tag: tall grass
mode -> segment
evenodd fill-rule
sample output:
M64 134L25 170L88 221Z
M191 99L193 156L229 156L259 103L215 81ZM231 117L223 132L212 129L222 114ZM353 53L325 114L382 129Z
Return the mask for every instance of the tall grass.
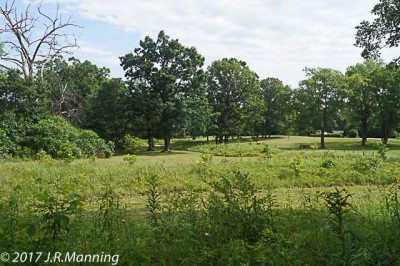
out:
M54 161L1 161L0 166L2 186L0 190L0 250L9 252L18 251L45 252L52 251L97 254L102 252L119 255L120 265L298 265L341 265L345 264L366 265L398 265L400 256L400 188L397 181L400 171L400 162L394 157L377 156L327 151L298 151L280 150L270 146L240 143L210 150L212 146L202 145L202 153L182 151L162 155L157 152L136 155L134 160L117 157L107 160L78 160L69 163ZM219 156L219 150L236 156Z

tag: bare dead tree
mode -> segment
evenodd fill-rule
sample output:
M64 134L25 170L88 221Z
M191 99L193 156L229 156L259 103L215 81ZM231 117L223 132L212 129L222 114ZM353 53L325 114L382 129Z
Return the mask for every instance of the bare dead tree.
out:
M77 119L81 113L82 105L83 100L81 96L70 89L68 89L68 84L60 79L58 81L59 85L54 87L55 90L51 92L51 96L53 100L53 104L51 108L52 113L65 117L68 121L79 122Z
M74 48L78 48L75 35L66 32L71 28L79 28L79 26L71 22L71 17L64 19L59 13L59 6L57 6L57 11L53 17L43 12L41 3L39 3L36 10L32 9L30 5L27 6L24 12L19 13L15 5L15 0L10 3L6 0L5 5L0 7L0 18L2 16L4 28L0 29L0 34L3 44L3 53L0 58L6 62L16 65L23 73L25 78L30 78L35 75L42 76L44 65L58 55L64 53L71 54ZM9 65L0 62L0 67L9 68ZM36 65L40 60L41 66Z

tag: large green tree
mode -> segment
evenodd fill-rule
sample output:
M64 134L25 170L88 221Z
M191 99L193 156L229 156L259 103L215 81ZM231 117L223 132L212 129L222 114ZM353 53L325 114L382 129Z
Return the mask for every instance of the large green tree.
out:
M246 63L233 58L229 59L224 59L213 62L208 69L208 93L209 101L214 113L218 113L216 120L216 142L221 143L228 140L229 136L233 136L243 134L246 128L252 128L255 124L263 122L262 112L264 104L260 98L259 82L257 74L249 69Z
M337 71L327 68L305 68L305 74L309 78L300 82L300 87L297 94L300 99L302 112L307 114L309 121L313 122L314 129L318 129L321 130L321 141L320 146L322 150L326 148L324 135L330 123L332 123L335 115L340 111L347 92L343 74Z
M376 96L375 99L377 103L376 119L381 130L381 137L384 144L386 144L390 135L392 131L396 129L400 122L400 68L390 65L382 71L380 71L378 79L379 88L376 92Z
M7 142L13 145L6 145L7 148L1 148L1 146L5 144L0 140L0 150L6 151L5 153L15 154L17 146L19 148L25 139L27 129L33 124L38 122L49 114L49 107L50 103L47 99L47 86L38 80L24 79L18 70L9 70L5 72L0 71L0 134L8 140Z
M84 121L86 116L90 110L92 101L103 84L107 79L110 71L106 68L100 68L88 61L87 60L82 62L74 57L66 60L61 57L58 57L44 65L43 80L49 85L48 96L52 104L51 107L51 113L62 116L68 120L78 126L85 127Z
M149 134L157 127L161 130L164 140L164 151L170 151L170 140L173 134L182 131L187 124L188 114L191 107L189 102L199 98L198 103L203 102L200 99L205 97L205 85L204 87L205 75L203 69L204 59L197 51L194 47L185 47L177 39L171 39L162 30L158 35L157 40L147 37L140 43L140 47L135 49L133 53L127 54L121 58L121 65L126 72L125 76L129 79L130 85L130 89L134 91L135 97L142 100L141 105L146 105L143 109L143 117L147 117L149 122L148 128ZM148 148L152 148L150 144Z
M355 45L359 47L363 48L362 55L365 59L372 58L379 58L381 49L387 47L397 47L400 43L400 0L379 0L379 3L375 5L371 12L371 13L377 17L371 22L367 21L363 21L357 26L356 41ZM395 60L400 61L400 57Z
M353 125L357 125L359 128L363 147L366 143L368 130L371 125L371 121L377 109L377 93L381 86L378 81L381 72L385 67L382 61L377 62L372 60L368 60L361 64L357 64L348 68L346 74L349 91L348 100L346 104L346 116Z
M130 123L129 118L130 118L129 111L129 103L128 99L129 91L124 81L118 78L115 78L104 81L101 85L99 90L92 100L91 107L87 114L84 125L98 133L100 137L111 140L115 143L120 143L123 137L127 134Z
M261 94L261 99L264 101L265 107L264 117L265 121L262 128L262 135L269 135L274 134L281 133L286 130L285 125L288 121L288 118L291 111L291 106L290 106L292 91L290 87L283 84L283 82L276 78L269 78L261 80L260 84Z

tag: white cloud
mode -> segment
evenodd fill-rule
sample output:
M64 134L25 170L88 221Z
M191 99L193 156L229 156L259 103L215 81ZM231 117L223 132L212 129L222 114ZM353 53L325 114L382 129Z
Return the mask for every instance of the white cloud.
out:
M100 67L107 66L105 67L120 70L120 64L119 55L115 54L114 52L103 47L98 45L97 46L86 41L80 41L78 51L74 55L79 58L82 57L99 66ZM117 71L121 78L123 74L121 71Z
M246 61L252 69L258 73L261 78L272 76L281 78L284 82L295 86L304 76L301 70L305 67L329 67L344 71L347 66L362 61L359 49L353 46L356 26L363 20L370 18L369 12L376 2L375 0L310 0L306 1L290 0L204 0L200 1L190 0L142 0L138 1L124 0L48 0L45 2L58 2L64 5L69 12L76 13L86 19L108 23L125 32L129 39L134 33L142 38L148 35L155 38L161 29L173 38L178 38L184 45L195 46L206 59L208 64L215 60L225 57L234 57ZM110 58L111 54L103 53L92 46L90 52ZM130 51L118 51L119 56ZM138 43L132 43L132 48L138 45Z

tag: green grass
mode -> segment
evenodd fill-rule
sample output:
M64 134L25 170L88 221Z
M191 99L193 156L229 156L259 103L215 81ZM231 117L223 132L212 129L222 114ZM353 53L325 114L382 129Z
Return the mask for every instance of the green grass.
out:
M79 251L85 253L107 252L121 254L121 263L174 265L179 264L219 265L259 264L294 265L393 264L399 264L400 245L387 246L400 236L399 197L398 178L400 174L399 142L390 141L387 161L380 159L371 139L366 147L360 147L360 139L326 138L328 150L299 149L299 144L318 144L318 138L277 136L256 142L248 138L217 146L202 139L173 139L171 152L162 153L159 145L156 151L147 152L142 149L136 153L137 160L126 161L123 156L116 156L109 159L65 161L1 161L0 214L0 250ZM334 208L328 209L327 198L337 196ZM333 194L338 188L339 194Z
M239 139L230 140L230 144L235 143L239 147L238 152L240 148L244 156L248 151L251 156L262 150L264 144L270 147L285 150L299 150L301 144L315 145L318 149L320 145L320 137L284 136L271 136L271 138L261 138L255 141L248 137L243 137ZM327 149L325 150L346 153L352 153L370 155L376 154L374 145L380 142L378 139L369 139L366 146L361 146L361 138L336 138L326 137L325 141ZM197 138L196 140L188 139L172 139L172 146L174 150L187 150L200 151L203 149L209 149L216 146L212 137L207 144L205 138ZM388 155L391 156L399 157L400 145L400 141L396 139L389 139L388 146L389 150ZM226 149L235 149L229 146L228 144ZM223 147L225 145L217 145Z

